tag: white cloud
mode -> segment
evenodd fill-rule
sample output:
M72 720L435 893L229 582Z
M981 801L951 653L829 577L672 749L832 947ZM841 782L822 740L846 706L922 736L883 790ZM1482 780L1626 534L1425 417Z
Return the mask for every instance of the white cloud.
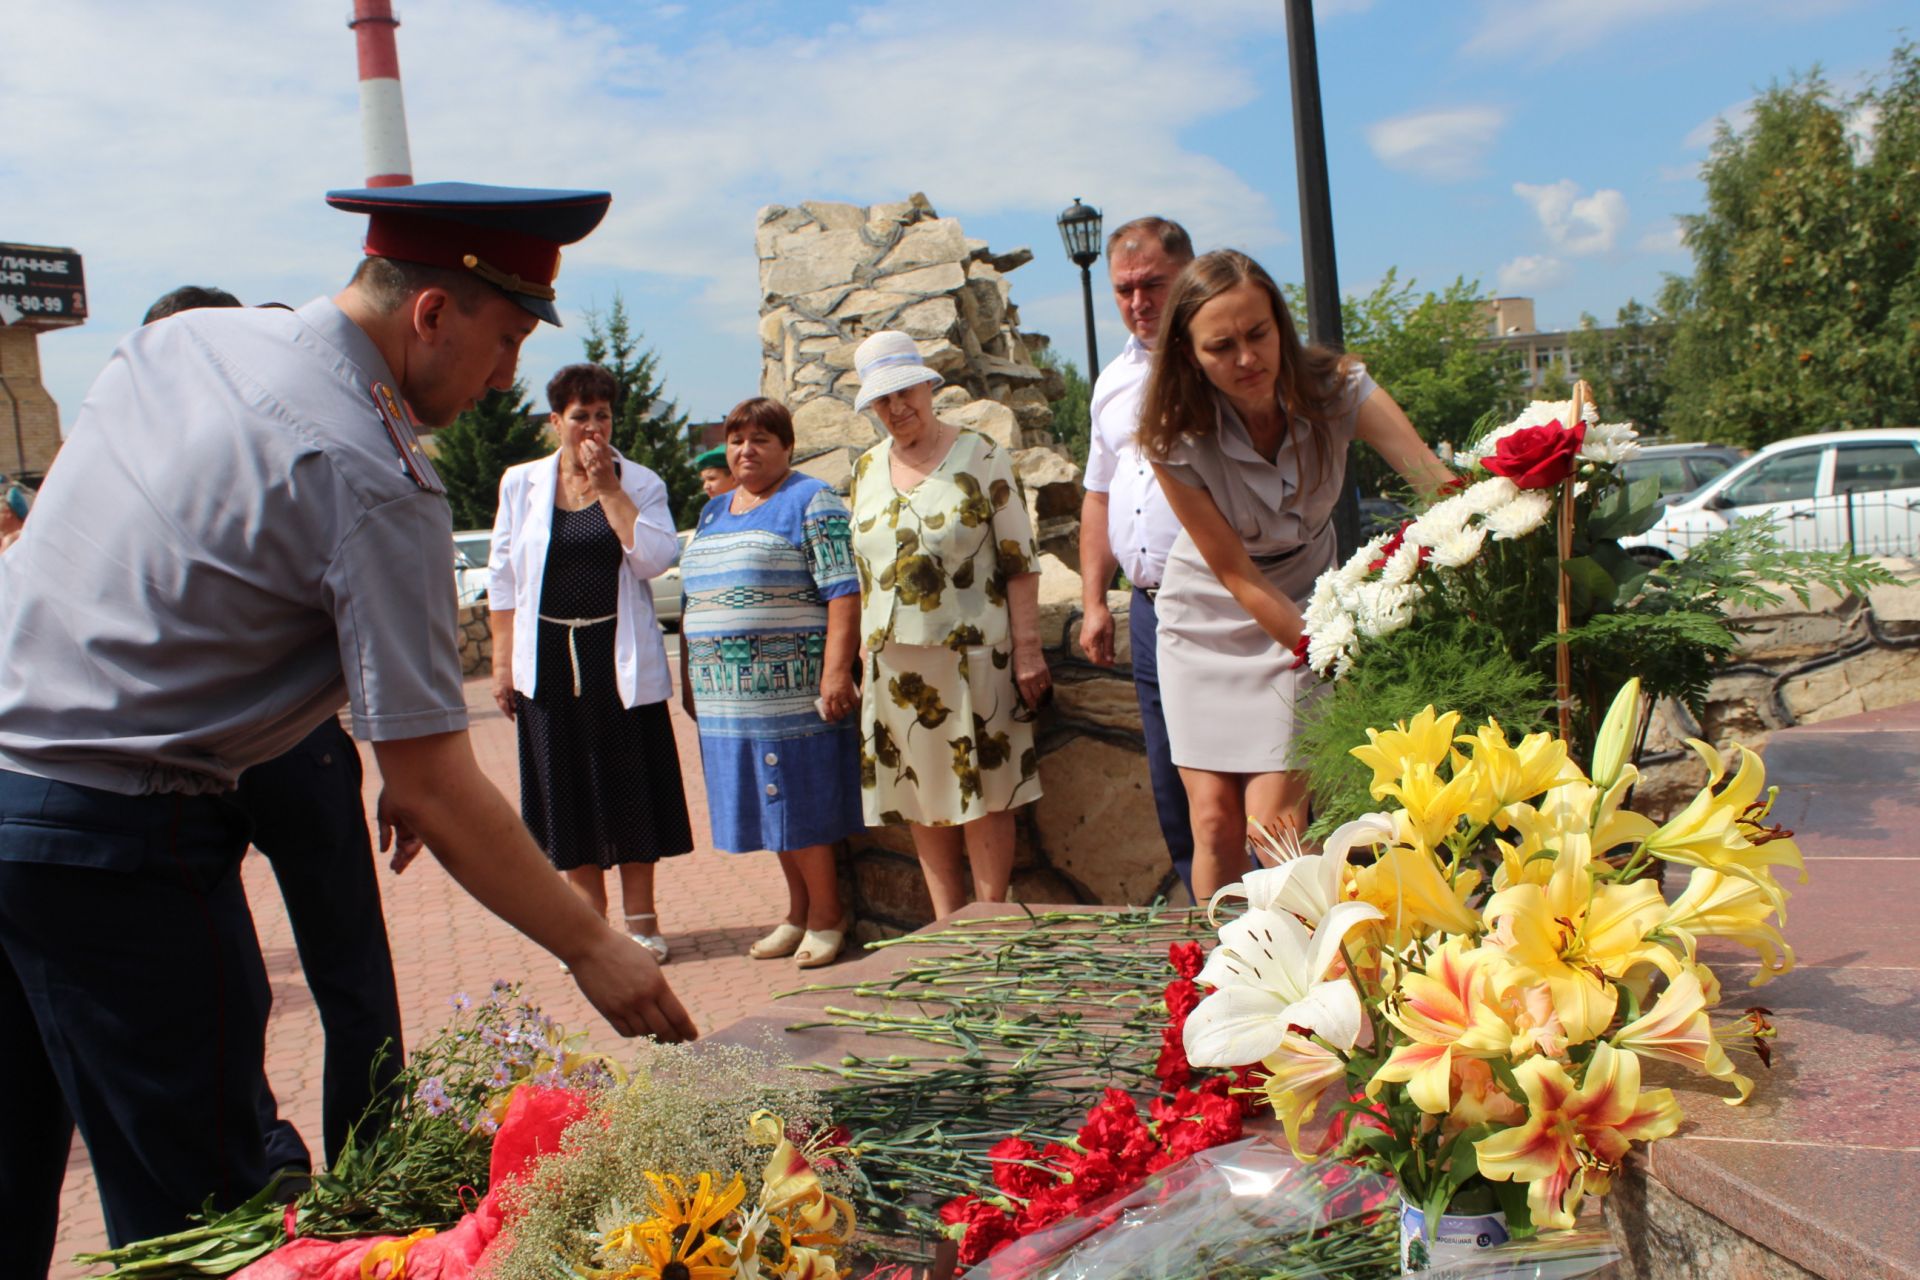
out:
M1692 128L1683 138L1683 146L1690 150L1705 149L1715 140L1723 123L1735 133L1743 132L1751 124L1755 98L1748 97L1730 105Z
M756 25L664 48L655 22L621 27L527 0L412 0L398 38L416 177L610 189L616 198L603 228L566 255L562 308L583 306L587 290L656 291L648 336L675 370L674 344L730 353L707 391L674 389L719 404L756 383L754 213L761 204L809 199L892 200L923 189L943 214L1032 218L1045 235L1065 198L1081 192L1116 217L1151 208L1180 217L1204 243L1269 248L1287 239L1271 201L1237 172L1182 143L1204 122L1252 103L1264 89L1223 34L1281 30L1281 9L1267 0L1220 0L1191 12L1175 0L1065 0L1058 19L1036 24L1024 0L983 0L957 28L946 11L903 0L883 0L786 33ZM331 7L206 0L187 29L163 7L69 0L36 13L35 40L63 59L16 59L0 82L0 119L33 120L33 128L0 131L0 171L9 175L9 237L74 246L86 255L94 323L41 344L49 381L69 420L108 348L157 294L188 279L294 303L338 287L350 269L363 223L324 208L319 193L361 181L359 121L350 39ZM578 328L529 344L529 360L556 342L577 352ZM74 93L73 65L86 66L85 93Z
M1654 254L1677 254L1685 251L1684 231L1678 222L1669 221L1664 227L1645 233L1638 241L1636 247L1640 252Z
M1407 113L1368 125L1366 133L1370 148L1385 167L1440 181L1456 181L1481 172L1483 158L1506 122L1507 112L1494 106L1468 106Z
M1583 197L1578 185L1569 178L1549 185L1513 184L1513 191L1532 206L1549 240L1557 248L1576 257L1611 250L1628 220L1627 202L1621 192L1615 189L1599 189Z
M1621 31L1715 7L1733 5L1735 0L1483 0L1481 22L1464 46L1464 53L1486 56L1522 56L1534 62L1551 62L1572 53L1586 51Z
M1550 256L1529 255L1517 257L1501 265L1496 274L1496 281L1500 293L1504 295L1532 295L1564 283L1569 274L1565 264L1558 259Z

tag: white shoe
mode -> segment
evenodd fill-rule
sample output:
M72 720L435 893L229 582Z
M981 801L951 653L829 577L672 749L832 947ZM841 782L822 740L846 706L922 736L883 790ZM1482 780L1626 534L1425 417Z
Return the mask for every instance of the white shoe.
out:
M794 954L806 936L806 931L802 926L787 922L782 922L748 948L750 957L758 960L765 959L783 958Z
M635 928L632 922L637 920L650 921L657 921L657 916L653 913L626 914L627 930L632 940L645 948L653 955L657 962L663 964L668 961L670 953L669 945L663 935L656 933L649 933Z

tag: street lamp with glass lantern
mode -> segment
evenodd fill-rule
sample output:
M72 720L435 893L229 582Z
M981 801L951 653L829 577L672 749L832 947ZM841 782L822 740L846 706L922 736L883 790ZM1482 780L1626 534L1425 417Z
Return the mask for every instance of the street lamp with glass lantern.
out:
M1089 386L1097 378L1100 368L1097 353L1093 298L1090 269L1100 255L1102 220L1100 211L1083 204L1077 196L1074 203L1059 215L1057 223L1068 256L1081 270L1088 358L1086 377Z

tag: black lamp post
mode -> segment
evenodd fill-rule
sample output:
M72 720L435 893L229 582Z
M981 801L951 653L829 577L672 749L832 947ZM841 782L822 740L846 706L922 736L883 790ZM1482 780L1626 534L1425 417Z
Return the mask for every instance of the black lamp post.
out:
M1081 269L1088 355L1087 381L1090 385L1100 372L1097 350L1090 268L1099 257L1102 222L1100 211L1084 204L1076 197L1075 202L1058 216L1057 223L1068 256Z

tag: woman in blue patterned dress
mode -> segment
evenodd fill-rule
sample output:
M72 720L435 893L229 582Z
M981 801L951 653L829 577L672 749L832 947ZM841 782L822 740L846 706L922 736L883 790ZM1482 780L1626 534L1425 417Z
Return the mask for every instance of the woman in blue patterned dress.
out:
M864 829L859 770L859 729L850 714L859 706L852 677L856 657L859 595L846 506L824 482L790 471L793 430L789 411L771 399L753 398L735 407L724 422L727 458L738 487L711 498L682 557L685 689L698 722L714 847L729 852L777 850L790 892L786 919L749 949L758 960L793 955L799 968L816 968L837 958L850 924L840 901L833 844Z

